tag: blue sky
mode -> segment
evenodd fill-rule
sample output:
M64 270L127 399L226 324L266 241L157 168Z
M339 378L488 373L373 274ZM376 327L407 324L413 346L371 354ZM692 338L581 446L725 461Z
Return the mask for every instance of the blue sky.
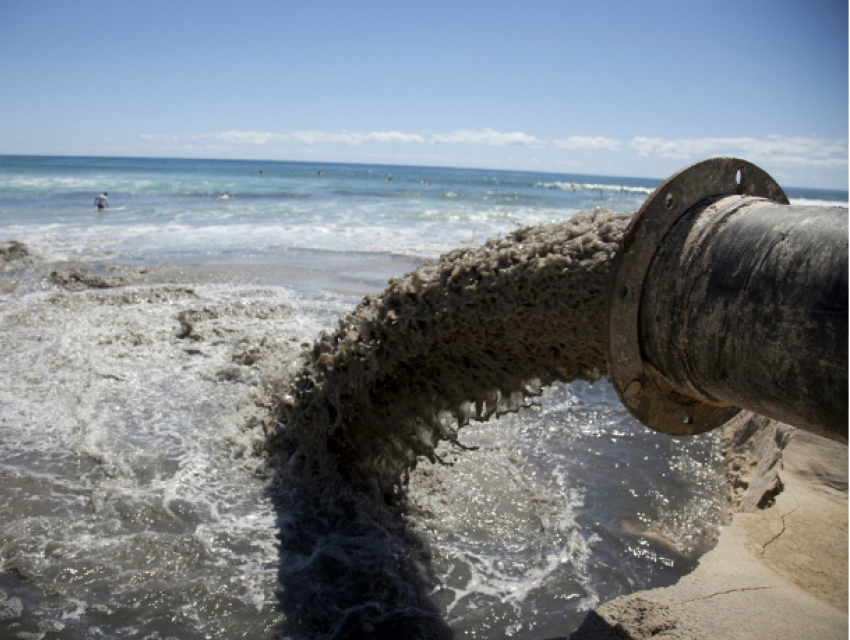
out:
M692 162L718 155L735 155L757 163L788 187L848 188L848 0L553 1L535 0L370 1L310 0L269 2L209 0L136 1L0 0L0 153L240 158L455 166L664 178Z

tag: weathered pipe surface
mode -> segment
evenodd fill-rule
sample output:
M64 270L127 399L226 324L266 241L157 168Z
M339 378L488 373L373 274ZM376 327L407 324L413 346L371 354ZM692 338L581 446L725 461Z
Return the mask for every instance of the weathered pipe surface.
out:
M713 158L684 168L661 185L632 218L614 262L606 314L608 375L626 408L643 424L670 435L691 435L717 428L743 408L846 442L847 436L847 209L791 206L780 186L762 169L738 158Z
M762 198L733 195L704 200L679 218L654 255L646 276L640 304L639 330L644 358L672 384L672 391L709 404L737 406L805 429L846 438L848 425L847 386L848 269L847 252L848 217L846 208L781 205Z

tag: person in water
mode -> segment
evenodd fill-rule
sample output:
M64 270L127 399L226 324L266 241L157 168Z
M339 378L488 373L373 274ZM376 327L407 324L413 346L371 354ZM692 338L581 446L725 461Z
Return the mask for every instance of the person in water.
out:
M108 192L104 192L97 196L94 201L95 206L98 210L102 210L109 207L108 196Z

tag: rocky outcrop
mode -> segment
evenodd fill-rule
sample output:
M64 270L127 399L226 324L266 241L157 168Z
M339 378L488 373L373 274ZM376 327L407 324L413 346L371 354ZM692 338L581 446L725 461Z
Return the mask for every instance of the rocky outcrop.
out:
M67 290L74 291L79 291L96 288L108 288L120 286L128 284L124 279L111 276L106 276L82 272L78 270L55 270L50 273L50 280L55 284Z

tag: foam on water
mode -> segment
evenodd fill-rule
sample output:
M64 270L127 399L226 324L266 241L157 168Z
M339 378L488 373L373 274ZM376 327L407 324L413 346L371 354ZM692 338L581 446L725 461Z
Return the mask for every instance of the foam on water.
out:
M635 210L643 194L629 192L628 182L611 181L602 194L593 189L575 193L540 187L542 174L411 167L143 159L19 158L0 156L0 225L19 240L48 249L51 240L77 234L81 226L93 232L107 226L114 237L109 243L120 246L120 236L137 237L149 226L164 228L163 235L192 243L193 231L213 236L217 227L253 242L252 226L269 230L280 245L332 251L375 250L412 254L431 259L461 244L505 234L520 225L533 225L562 220L578 211L602 204L617 210ZM108 189L113 208L100 214L92 209L93 196ZM147 250L157 252L159 237L153 236ZM217 196L227 190L234 198L220 201ZM653 181L635 181L635 187L647 188ZM48 237L46 225L56 224L55 235ZM389 173L393 182L384 181Z
M51 623L61 627L61 638L121 637L242 638L263 637L277 624L275 513L266 494L263 461L258 455L266 436L258 421L251 427L252 403L245 400L261 388L262 354L270 357L265 366L276 370L298 350L298 342L317 330L316 315L294 314L292 305L305 306L298 297L283 291L216 286L200 287L159 286L65 293L52 289L4 298L0 336L4 357L0 366L0 439L7 444L0 457L2 531L0 535L0 590L23 601L25 617L0 624L0 634L35 632ZM196 329L191 338L180 338L180 313L189 313Z
M566 181L554 181L552 182L539 182L535 186L546 188L553 188L571 192L582 191L588 191L599 192L641 194L639 195L648 196L654 191L653 187L634 185L623 185L608 183L564 182Z
M471 425L462 432L464 444L480 447L472 452L444 445L438 450L453 466L424 466L412 474L408 493L416 509L415 530L427 533L438 581L434 592L457 637L557 637L576 627L587 609L618 594L628 593L651 577L662 584L692 567L697 556L711 546L719 516L717 459L712 436L684 442L648 431L629 417L608 384L601 380L593 385L578 383L551 386L531 409L480 425Z
M806 197L791 197L789 202L793 205L798 206L839 206L846 207L850 206L850 202L846 200L834 199L829 200Z

